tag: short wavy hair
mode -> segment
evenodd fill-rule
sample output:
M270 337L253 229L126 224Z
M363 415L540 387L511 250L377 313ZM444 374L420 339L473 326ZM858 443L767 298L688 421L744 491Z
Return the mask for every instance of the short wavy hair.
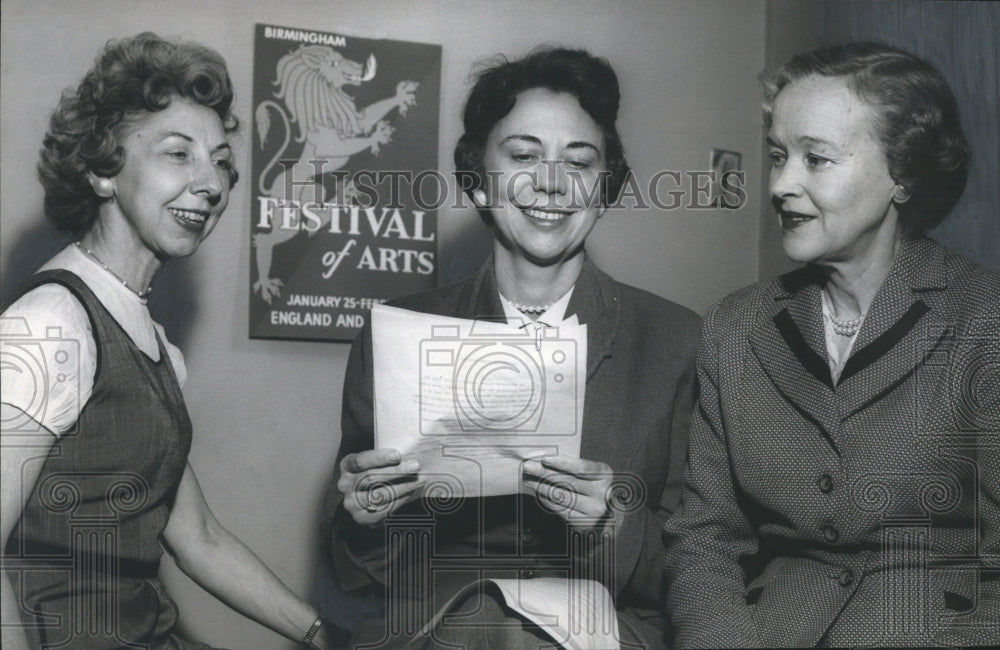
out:
M863 101L875 110L875 130L887 158L889 172L894 181L904 187L909 196L908 201L897 204L901 226L910 233L921 233L939 224L960 198L966 186L971 153L961 126L958 105L949 85L931 64L903 51L878 42L857 42L824 47L797 55L773 72L763 74L763 122L770 128L775 98L787 84L812 75L846 78L849 88Z
M470 194L485 185L484 155L488 136L493 127L512 110L520 93L530 89L541 88L574 95L584 110L597 124L603 133L608 172L602 179L601 197L606 205L616 201L629 172L621 139L616 126L620 97L618 77L606 59L592 56L586 50L544 47L534 50L522 59L511 61L500 55L484 64L477 74L477 80L468 97L463 113L464 132L455 147L454 158L460 188Z
M88 172L111 178L120 172L124 164L123 140L129 126L142 115L166 109L174 97L182 97L209 108L219 115L226 133L231 134L239 129L239 121L231 111L234 92L224 59L214 50L198 44L165 40L148 31L129 38L109 42L76 89L66 89L52 117L40 153L38 173L45 192L45 212L58 228L76 234L83 234L93 225L103 198L96 195L87 178ZM230 188L236 183L238 175L235 169L229 171Z

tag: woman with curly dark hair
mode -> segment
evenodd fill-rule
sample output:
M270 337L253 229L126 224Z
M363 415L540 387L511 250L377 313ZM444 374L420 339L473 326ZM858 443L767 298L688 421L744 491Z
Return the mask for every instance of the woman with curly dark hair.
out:
M666 523L668 611L681 647L996 645L1000 639L1000 527L1000 451L996 437L1000 420L1000 273L967 260L922 235L946 216L963 192L970 158L955 99L944 79L931 65L900 50L876 43L853 43L799 54L765 80L764 115L771 161L770 194L781 223L784 252L805 267L722 298L706 315L699 355L699 403L692 426L688 471L679 514Z
M676 508L694 392L693 378L698 319L692 312L659 296L616 282L587 258L585 240L608 206L615 203L629 170L616 125L619 103L618 78L608 62L579 49L544 48L517 60L499 59L481 71L464 107L464 133L455 149L456 174L493 234L493 255L476 275L449 286L393 301L396 306L420 312L514 324L532 328L583 323L587 329L585 387L579 455L555 448L523 462L518 494L456 499L456 508L433 518L433 547L418 555L386 542L388 530L420 532L413 523L435 508L420 490L430 480L417 459L390 448L376 448L373 417L372 330L367 326L354 343L346 372L339 467L329 491L326 525L336 580L344 591L373 589L388 610L367 620L355 633L355 643L414 644L406 647L535 648L557 642L577 647L564 633L613 628L573 597L551 600L538 613L549 620L548 633L514 610L491 586L466 588L481 578L513 578L524 588L567 583L567 577L585 578L615 603L620 641L627 647L661 647L663 638L661 603L663 549L659 542L662 523ZM461 592L442 624L430 626L431 614ZM386 476L399 477L385 500L378 498ZM615 485L630 485L632 499L617 491ZM555 611L573 605L569 620Z
M326 647L325 632L315 610L297 597L246 547L214 518L187 459L191 443L191 425L180 389L186 375L183 358L152 319L145 303L157 271L168 258L191 256L218 223L237 177L228 138L239 126L231 110L233 91L224 60L215 51L196 44L167 41L147 33L109 43L77 89L65 93L45 137L38 171L45 189L45 214L78 239L42 266L1 320L5 359L2 392L2 541L5 546L3 589L3 647L109 648L113 647L204 648L176 636L177 608L157 577L163 544L186 574L230 606L289 638ZM11 625L20 615L24 626ZM16 358L21 367L6 366Z

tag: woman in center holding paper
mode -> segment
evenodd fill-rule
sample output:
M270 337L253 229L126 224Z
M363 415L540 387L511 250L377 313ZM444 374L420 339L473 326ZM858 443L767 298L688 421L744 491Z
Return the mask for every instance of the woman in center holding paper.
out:
M406 319L409 327L390 329L398 311L376 312L352 347L345 380L341 448L328 496L324 533L337 582L343 592L385 590L386 611L361 623L352 642L431 647L452 643L473 647L534 647L554 640L573 646L566 633L616 634L623 647L662 647L664 630L660 610L664 552L660 540L662 523L677 507L693 394L693 363L699 323L693 312L646 292L618 283L596 267L584 252L587 235L619 193L629 171L616 125L619 97L617 77L606 61L579 50L541 49L516 62L503 59L480 72L463 111L465 132L455 149L457 176L493 233L493 255L477 274L456 284L394 301L391 306L444 318L419 341L399 346L425 323L422 315ZM412 370L416 395L399 390L377 361L393 343L394 368ZM612 597L618 616L566 616L580 593L601 603ZM552 585L555 594L566 594L571 583L581 592L540 606L517 600L533 586ZM500 397L492 391L502 375L526 377L534 391ZM451 417L427 411L448 386L434 382L452 377ZM376 444L376 440L412 440L431 453ZM516 587L505 595L485 578L510 579ZM391 432L401 412L415 430Z

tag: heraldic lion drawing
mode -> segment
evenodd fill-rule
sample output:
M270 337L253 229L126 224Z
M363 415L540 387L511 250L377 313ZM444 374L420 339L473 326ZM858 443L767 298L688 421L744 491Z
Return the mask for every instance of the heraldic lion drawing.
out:
M419 83L409 80L398 82L394 96L375 102L360 110L356 108L353 98L344 90L344 86L359 86L375 78L377 61L371 54L364 65L348 59L331 47L320 45L304 45L280 58L277 66L275 99L284 101L285 109L277 101L265 100L256 107L255 118L261 148L265 145L271 126L272 112L282 118L285 139L259 176L258 189L262 195L299 203L321 203L335 197L326 197L321 177L343 167L351 156L367 149L377 155L381 146L390 143L395 130L384 117L396 108L402 117L415 103ZM258 278L252 287L267 303L280 294L281 280L270 276L273 247L294 236L299 230L284 230L274 226L270 232L256 233L253 238ZM304 143L298 159L291 165L283 164L283 169L269 185L265 180L276 164L285 157L294 137L296 143ZM338 185L336 198L342 203L350 202L355 193L353 184L349 181Z

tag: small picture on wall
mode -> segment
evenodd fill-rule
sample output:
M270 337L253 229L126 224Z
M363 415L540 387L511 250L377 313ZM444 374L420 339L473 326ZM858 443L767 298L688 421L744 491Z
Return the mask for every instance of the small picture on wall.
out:
M713 148L711 152L710 166L713 173L711 188L711 206L727 209L734 209L740 207L740 195L735 189L742 184L741 163L741 153L733 151Z

